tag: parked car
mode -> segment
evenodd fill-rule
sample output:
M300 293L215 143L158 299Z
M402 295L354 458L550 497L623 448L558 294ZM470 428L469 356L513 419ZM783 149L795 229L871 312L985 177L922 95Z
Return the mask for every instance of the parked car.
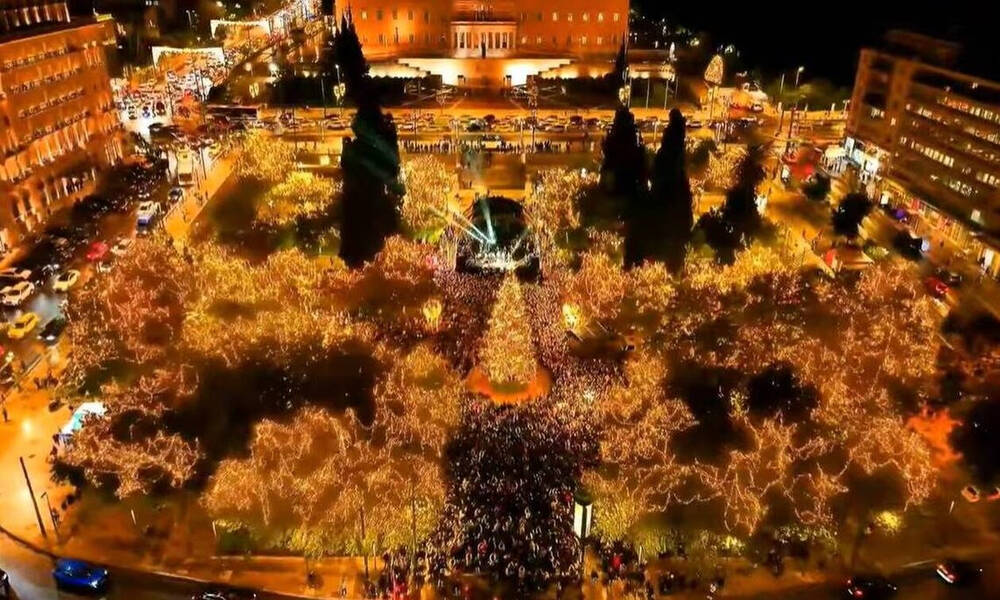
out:
M871 600L877 600L890 598L896 594L898 588L893 584L883 577L875 575L870 576L858 576L852 577L847 580L846 589L847 595L852 598Z
M32 312L25 312L19 316L8 326L7 333L8 337L12 339L22 339L38 325L39 321L38 315Z
M13 267L11 267L0 270L0 279L27 280L31 277L32 273L29 269L25 269Z
M39 338L41 339L49 345L55 344L59 339L62 333L65 329L68 323L64 317L55 317L46 324L39 333Z
M34 292L35 288L35 284L29 281L21 281L13 285L5 287L0 291L0 297L2 297L2 303L7 306L18 306Z
M938 563L934 570L941 580L950 585L959 586L963 586L973 583L979 579L983 572L982 568L967 562L952 560L945 560Z
M101 241L96 241L91 243L87 250L85 257L88 261L97 262L104 258L108 252L109 248L105 242Z
M58 292L66 292L76 284L80 276L80 272L74 269L70 269L56 276L53 286L54 290Z
M109 573L106 569L89 564L83 561L67 559L58 559L52 572L57 588L72 590L95 592L105 590L109 582Z

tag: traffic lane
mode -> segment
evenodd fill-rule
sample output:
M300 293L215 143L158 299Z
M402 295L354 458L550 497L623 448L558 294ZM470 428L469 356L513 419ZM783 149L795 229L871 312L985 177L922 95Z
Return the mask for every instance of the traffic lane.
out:
M980 600L999 597L995 590L1000 589L1000 582L997 578L997 572L994 564L985 570L983 578L979 581L960 586L946 584L935 574L933 564L929 564L902 574L889 577L890 581L898 587L898 591L892 600ZM846 591L846 575L843 580L803 587L783 592L774 591L748 595L739 597L754 600L811 600L848 598Z
M213 589L219 589L219 585L208 584L179 577L128 569L109 568L110 585L106 593L83 595L57 589L51 574L55 562L48 555L31 550L5 535L0 534L0 567L6 571L10 578L12 598L19 600L74 600L78 599L133 600L188 600L198 593ZM294 596L257 592L259 600L285 600Z

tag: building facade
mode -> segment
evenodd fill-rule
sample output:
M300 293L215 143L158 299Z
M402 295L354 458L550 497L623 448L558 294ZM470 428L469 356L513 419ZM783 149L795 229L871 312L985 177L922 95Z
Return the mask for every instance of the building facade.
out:
M114 107L104 47L115 42L111 22L92 19L71 19L64 2L36 3L0 0L0 174L0 251L5 253L16 243L42 226L52 213L91 193L99 169L120 159L122 155L119 120Z
M1000 268L1000 257L995 256L1000 246L1000 84L958 72L946 65L955 57L955 47L909 34L906 49L862 50L846 128L845 154L858 167L861 179L880 203L897 206L909 212L919 235L950 241L994 276Z
M349 10L367 58L372 62L387 61L442 75L448 84L461 77L468 84L476 85L476 74L480 72L488 85L506 85L522 83L525 76L576 63L606 62L614 57L628 30L628 0L553 0L542 5L524 0L354 0L349 3L337 3L338 20Z

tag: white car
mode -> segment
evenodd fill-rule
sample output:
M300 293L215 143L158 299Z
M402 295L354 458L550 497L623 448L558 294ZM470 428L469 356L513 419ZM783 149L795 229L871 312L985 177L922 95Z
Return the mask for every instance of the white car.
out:
M973 503L978 502L981 497L981 493L977 487L970 484L965 487L961 490L961 494L968 502Z
M32 273L29 269L20 269L11 267L0 270L0 278L9 279L25 280L29 279Z
M53 286L55 291L60 292L65 292L74 286L80 277L80 273L78 270L70 269L57 276Z
M11 306L15 306L19 305L33 293L35 289L34 283L27 281L21 281L13 285L8 286L0 290L0 296L4 305Z
M159 207L157 203L150 201L144 201L139 206L137 220L139 225L144 226L149 225L159 210Z
M133 238L121 238L111 249L112 254L119 256L125 255L133 243Z

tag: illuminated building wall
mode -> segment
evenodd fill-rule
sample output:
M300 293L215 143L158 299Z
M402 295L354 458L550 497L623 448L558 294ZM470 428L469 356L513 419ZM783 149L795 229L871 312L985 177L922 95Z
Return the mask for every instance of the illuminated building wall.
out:
M553 0L544 4L525 0L501 0L481 2L466 0L353 0L349 3L338 3L338 12L350 8L366 56L371 60L423 57L446 58L520 58L532 57L582 59L614 57L628 28L628 0Z
M977 254L994 271L1000 266L995 249L1000 238L1000 84L961 73L914 57L914 52L904 53L865 49L861 55L846 128L848 155L863 165L863 170L876 174L872 185L875 198L903 206L921 215L921 226L930 228ZM874 152L881 158L876 161L869 157Z
M105 56L105 45L114 43L112 22L92 19L70 19L63 2L32 6L3 0L0 6L0 179L0 250L5 252L20 239L39 228L53 212L76 201L92 191L96 174L101 167L117 161L121 156L120 126L113 102Z

